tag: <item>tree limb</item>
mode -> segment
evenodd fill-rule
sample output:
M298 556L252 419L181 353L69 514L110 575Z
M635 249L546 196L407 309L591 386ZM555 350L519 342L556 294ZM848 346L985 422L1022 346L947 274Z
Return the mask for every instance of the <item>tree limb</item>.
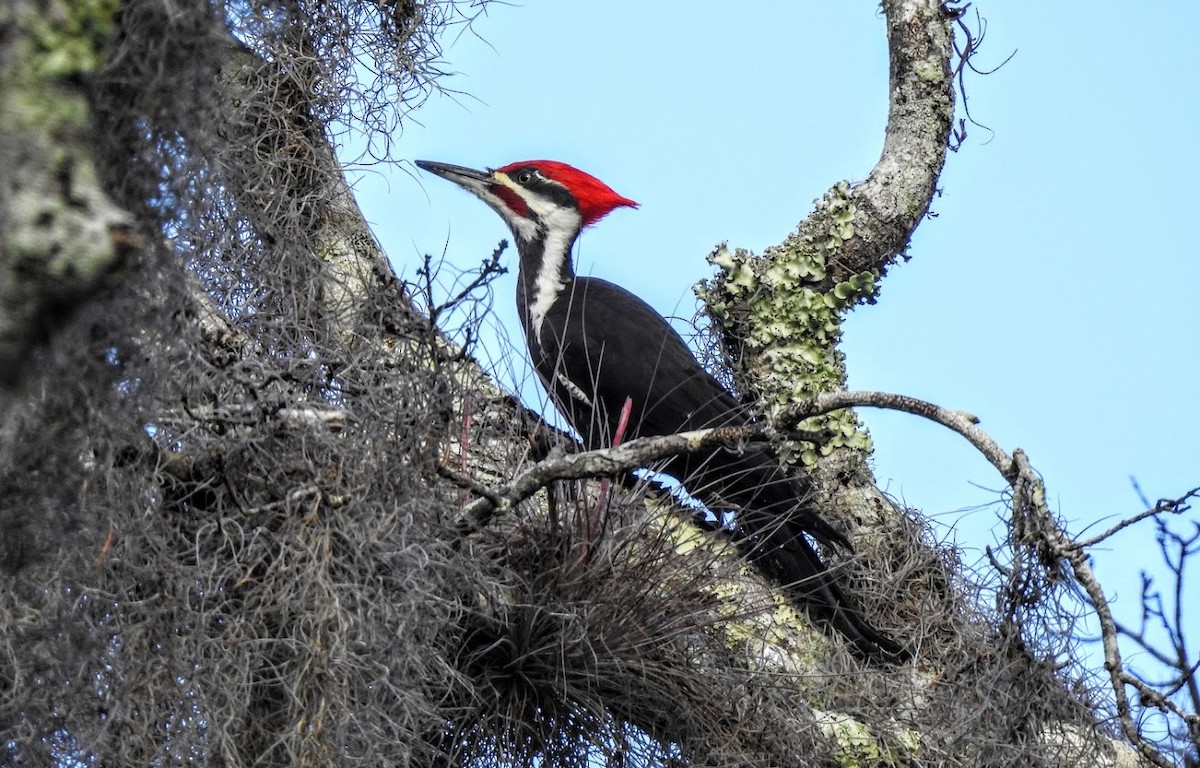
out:
M966 437L1011 483L1017 478L1013 461L977 424L978 420L972 415L902 395L875 391L841 391L814 395L781 415L775 423L764 421L736 427L709 428L662 436L642 437L615 447L569 454L559 451L534 465L504 485L486 490L479 484L458 472L442 467L441 474L462 487L478 494L479 498L465 507L461 530L471 532L487 524L495 513L511 509L553 481L612 475L651 465L656 461L683 453L691 453L716 446L735 446L740 443L795 435L797 427L807 419L834 411L856 406L881 408L911 413L938 422Z
M830 270L830 280L835 283L872 268L882 271L907 245L909 238L929 208L945 159L954 110L954 95L950 64L953 39L947 20L954 15L939 2L917 2L913 0L888 0L883 6L887 27L890 59L889 110L883 148L876 164L864 182L854 187L850 197L858 212L853 221L856 235L845 242Z
M144 247L129 214L109 197L100 169L99 148L92 139L93 123L88 83L105 58L115 3L34 3L27 0L11 0L0 11L0 117L0 164L6 180L0 187L0 387L10 387L20 380L29 353L92 296L119 280ZM42 40L67 39L79 29L93 30L94 34L79 35L69 56L47 45L23 44L23 38L37 35Z

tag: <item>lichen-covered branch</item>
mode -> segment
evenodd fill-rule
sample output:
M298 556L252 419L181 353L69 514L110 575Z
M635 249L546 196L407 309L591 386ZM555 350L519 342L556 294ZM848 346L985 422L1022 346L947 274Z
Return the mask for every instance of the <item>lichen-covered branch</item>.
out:
M132 229L132 217L110 199L99 174L87 82L103 63L109 47L117 3L112 0L7 0L0 8L0 154L4 180L0 187L0 387L13 385L20 379L28 353L95 293L120 279L121 268L134 260L142 245Z
M499 513L513 513L517 506L553 482L621 473L675 454L772 437L821 414L853 406L879 407L902 411L933 420L961 434L986 457L1012 487L1014 514L1021 519L1022 545L1040 547L1069 563L1077 580L1093 600L1102 624L1106 657L1114 685L1139 685L1122 667L1112 619L1099 584L1080 549L1072 544L1047 509L1043 484L1020 449L1010 456L965 413L893 393L846 391L816 395L786 411L777 424L763 423L636 439L616 447L573 454L555 453L501 486L490 487L446 466L441 469L443 475L478 497L462 508L459 529L463 535L475 535ZM805 625L776 593L744 569L739 573L727 572L716 590L731 621L713 624L707 631L720 638L752 640L742 662L776 674L795 674L810 668L803 660L811 651L795 644ZM920 764L920 733L893 722L865 723L843 712L814 712L814 721L839 760L852 764L892 764L903 756ZM1072 766L1081 753L1096 764L1131 767L1145 763L1167 766L1160 754L1137 733L1123 689L1116 688L1119 718L1126 736L1140 754L1140 760L1126 744L1095 739L1086 729L1068 721L1049 724L1036 736ZM738 562L735 550L724 549L720 539L679 524L675 516L660 509L645 534L671 537L678 555L694 559L698 552L716 562ZM799 680L791 684L798 690L804 687Z
M838 182L818 203L815 209L784 242L758 257L745 250L719 247L708 257L722 272L698 291L727 334L728 357L748 395L772 415L813 394L841 389L845 383L845 365L839 346L843 316L853 305L874 301L887 268L905 249L912 233L927 211L944 162L954 107L953 80L951 74L953 13L939 0L889 0L883 4L890 56L889 111L881 157L867 179L860 183ZM869 448L869 439L848 411L819 422L834 435L822 443L799 443L784 451L783 459L811 467L840 448L848 449L861 460Z

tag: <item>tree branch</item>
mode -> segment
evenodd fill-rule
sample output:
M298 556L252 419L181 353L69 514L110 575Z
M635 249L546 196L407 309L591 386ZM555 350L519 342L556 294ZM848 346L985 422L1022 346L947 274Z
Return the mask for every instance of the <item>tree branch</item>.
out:
M1190 509L1188 502L1192 499L1200 496L1200 487L1192 489L1179 498L1173 499L1161 499L1152 507L1130 518L1123 520L1097 536L1076 543L1073 545L1081 549L1086 549L1147 518L1155 517L1164 513L1179 514Z
M484 490L468 478L443 468L442 474L470 490L481 492L481 497L464 508L460 530L467 534L487 524L496 513L511 509L553 481L610 475L649 465L656 460L713 447L775 437L810 418L849 407L875 407L911 413L935 421L962 435L983 454L1012 487L1014 516L1023 520L1027 533L1068 564L1076 581L1084 588L1094 607L1101 626L1104 655L1123 733L1146 759L1163 768L1171 768L1171 763L1143 739L1133 718L1125 686L1132 686L1146 700L1171 711L1192 725L1198 720L1124 669L1118 642L1119 631L1100 584L1081 547L1073 542L1048 511L1043 483L1020 448L1009 456L978 424L978 419L970 414L906 396L876 391L844 391L819 394L800 402L779 417L777 424L762 422L742 426L697 430L673 435L639 438L617 447L572 454L554 454L499 488Z
M854 219L855 236L845 241L830 269L829 278L833 284L874 268L882 272L890 261L906 247L909 239L927 211L945 160L954 110L953 78L950 66L953 38L947 20L953 16L940 2L916 2L912 0L887 0L883 5L887 26L890 59L889 110L882 154L867 178L853 189L850 198L858 212Z
M1018 449L1013 456L1016 477L1013 483L1014 494L1013 503L1014 518L1019 515L1024 519L1028 535L1033 536L1057 557L1069 565L1075 580L1083 587L1094 609L1101 628L1102 648L1122 732L1145 759L1162 768L1171 768L1173 764L1156 750L1152 744L1143 738L1133 717L1125 685L1131 686L1147 699L1170 709L1186 721L1195 722L1195 717L1182 712L1171 702L1125 670L1118 641L1119 631L1102 588L1084 551L1072 542L1051 514L1045 502L1044 489L1023 451Z
M1012 483L1016 477L1013 460L977 424L978 420L972 415L902 395L873 391L843 391L820 394L801 402L785 413L774 423L763 421L742 426L704 429L663 436L642 437L615 447L569 454L556 450L545 460L537 463L501 487L486 489L474 480L446 467L440 469L442 476L481 496L465 507L460 529L467 534L486 525L496 513L511 509L553 481L612 475L648 466L661 459L718 446L735 446L740 443L795 436L799 425L807 419L834 411L856 406L881 408L911 413L938 422L964 436ZM815 437L810 433L802 433L804 437Z
M699 291L713 317L724 330L728 358L743 392L773 416L799 405L807 396L844 389L846 382L844 359L838 348L844 315L858 303L874 301L888 265L903 253L913 232L928 211L945 159L955 103L951 62L954 52L951 22L957 14L939 0L888 0L882 3L890 53L889 112L881 154L869 176L859 184L836 182L791 235L759 257L742 249L717 248L708 258L723 271ZM878 499L871 496L872 481L865 462L870 439L849 414L835 414L817 426L829 428L834 436L817 450L798 448L796 452L806 465L834 477L856 476L861 482L839 484L837 507L878 509Z
M19 382L28 353L92 297L118 281L145 246L134 229L132 216L110 198L101 172L100 149L95 142L89 83L105 58L115 4L75 3L42 4L15 0L0 12L0 104L0 168L4 169L5 182L0 187L0 385L8 388ZM45 45L22 44L37 33L41 37L77 35L72 56Z

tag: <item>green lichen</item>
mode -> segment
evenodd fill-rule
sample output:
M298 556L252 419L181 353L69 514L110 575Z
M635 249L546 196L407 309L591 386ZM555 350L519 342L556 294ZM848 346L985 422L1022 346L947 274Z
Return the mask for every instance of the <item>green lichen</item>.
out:
M817 393L844 388L845 362L838 347L844 313L859 303L875 301L880 274L872 269L832 284L827 275L844 243L854 237L857 211L847 182L839 183L817 202L816 210L786 243L758 257L741 249L731 252L722 244L708 258L722 273L715 279L696 287L714 317L729 331L740 347L739 372L752 387L769 415L776 416L794 404ZM838 449L870 452L870 439L851 411L841 411L811 420L803 427L827 432L831 437L819 445L800 441L780 445L781 458L788 463L801 462L809 467Z
M102 67L106 59L108 45L112 37L114 16L119 6L119 0L52 0L44 5L43 12L34 17L27 35L32 44L33 62L36 76L47 79L76 77L96 72Z
M42 142L35 135L21 138L26 145L40 147L37 157L54 161L43 165L31 162L13 172L9 205L9 225L0 243L11 262L27 272L39 271L65 292L73 285L91 285L111 270L120 253L112 241L112 230L127 227L130 223L125 213L113 206L104 194L95 166L85 154ZM0 141L8 135L0 130Z
M0 137L9 194L5 213L8 225L0 240L8 271L0 290L7 291L38 274L47 294L63 302L69 297L85 295L119 264L130 241L115 235L129 229L130 217L107 198L97 166L87 78L104 63L118 0L6 0L0 12L0 27L15 28L0 71ZM44 297L13 294L0 300L23 305L22 312L34 319Z
M19 30L14 54L0 72L0 97L5 105L0 123L11 130L52 131L59 135L82 134L90 128L90 111L81 84L104 65L114 31L114 19L120 0L44 0L38 3L16 3L0 15L0 26L11 23Z
M725 620L712 625L712 629L719 634L726 648L761 668L776 673L784 672L801 676L794 682L798 686L818 669L818 660L828 653L829 638L813 626L783 594L776 592L770 596L772 609L768 609L761 596L753 594L754 568L747 563L743 563L740 573L730 573L727 578L712 577L703 589L715 600L715 609ZM658 536L669 542L678 555L711 562L727 551L728 541L693 524L680 524L674 500L669 497L660 498L652 494L645 497L646 508L652 513L648 523L658 526ZM678 575L688 578L688 589L695 589L694 571L682 572ZM648 540L659 540L656 535Z
M840 765L850 768L861 766L895 766L908 764L918 751L920 742L915 733L909 730L900 730L890 733L890 743L876 734L869 726L845 713L814 711L814 717L824 736L835 745L835 758Z
M924 82L935 83L941 82L946 76L945 61L940 58L931 58L916 63L913 68L914 73Z

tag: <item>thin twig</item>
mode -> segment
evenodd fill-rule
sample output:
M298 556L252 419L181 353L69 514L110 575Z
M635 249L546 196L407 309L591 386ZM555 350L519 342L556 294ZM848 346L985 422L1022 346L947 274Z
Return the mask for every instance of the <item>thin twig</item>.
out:
M1177 499L1160 499L1154 506L1130 518L1123 520L1097 536L1081 541L1075 542L1074 546L1084 550L1145 519L1166 513L1181 514L1189 509L1187 502L1200 496L1200 487L1192 489Z
M507 268L500 264L500 259L508 245L507 240L501 240L488 259L482 262L475 277L454 296L431 308L430 314L435 317L445 311L458 305L479 288L489 283L498 277L507 273ZM432 294L428 298L432 303Z

